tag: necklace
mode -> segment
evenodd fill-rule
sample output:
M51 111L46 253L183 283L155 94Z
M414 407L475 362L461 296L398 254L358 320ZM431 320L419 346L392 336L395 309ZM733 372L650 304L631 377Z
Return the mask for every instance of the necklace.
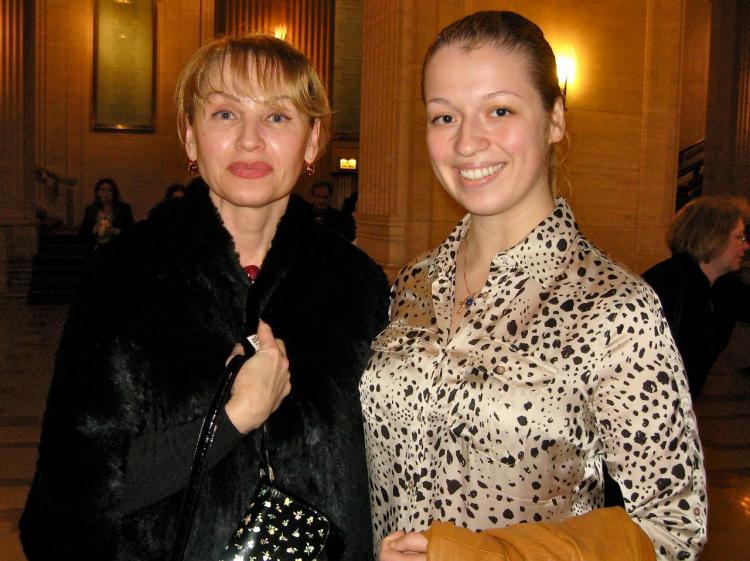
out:
M256 280L260 272L259 266L254 265L248 265L243 267L243 268L247 274L251 284Z
M468 294L466 298L459 302L458 310L459 314L462 310L471 308L475 300L476 295L480 292L480 290L472 291L470 287L468 282L466 273L467 265L467 250L465 250L463 257L463 270L462 272L465 285Z

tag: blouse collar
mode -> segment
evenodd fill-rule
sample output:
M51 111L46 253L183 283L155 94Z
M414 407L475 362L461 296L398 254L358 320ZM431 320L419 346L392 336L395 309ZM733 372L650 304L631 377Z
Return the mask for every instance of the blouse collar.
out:
M509 249L499 252L493 259L490 266L490 275L503 272L520 270L544 286L555 280L570 261L573 251L585 247L586 243L579 233L573 212L565 199L557 197L553 211L527 234L525 238ZM438 276L453 278L455 271L455 259L460 242L467 235L471 222L471 214L466 214L442 244L438 247L430 266L430 277L434 279Z

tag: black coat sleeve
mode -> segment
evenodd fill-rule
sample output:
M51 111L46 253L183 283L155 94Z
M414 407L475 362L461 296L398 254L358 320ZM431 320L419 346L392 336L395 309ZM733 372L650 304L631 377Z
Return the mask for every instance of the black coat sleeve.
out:
M128 514L155 503L186 487L190 476L189 468L192 464L199 432L204 419L198 419L193 422L138 436L131 441L128 454L124 497L122 509L124 513ZM217 419L217 430L209 454L207 467L212 469L242 438L242 434L236 429L222 408ZM185 469L174 469L182 465Z
M94 228L96 221L98 209L95 205L89 205L85 211L84 218L79 229L79 237L82 243L92 247L95 242L96 236L94 232Z

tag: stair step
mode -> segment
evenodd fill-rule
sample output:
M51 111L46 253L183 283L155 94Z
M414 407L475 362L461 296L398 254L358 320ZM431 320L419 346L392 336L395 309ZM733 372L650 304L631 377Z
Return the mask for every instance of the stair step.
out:
M80 278L76 277L67 278L55 277L43 278L45 277L32 277L30 284L30 290L43 291L48 289L53 290L66 290L75 291L80 285Z
M43 292L30 292L28 296L28 304L67 304L71 303L76 293L69 291L45 291Z
M81 270L85 263L86 259L85 255L77 255L69 254L65 255L46 254L42 255L37 255L34 257L33 268L45 268L72 269Z
M82 274L90 251L81 241L76 232L55 230L39 232L38 251L34 257L29 277L26 281L28 300L29 304L63 304L71 302L80 285Z
M40 244L37 251L37 255L68 256L84 256L88 253L85 246L73 244L61 244L57 245L53 244Z

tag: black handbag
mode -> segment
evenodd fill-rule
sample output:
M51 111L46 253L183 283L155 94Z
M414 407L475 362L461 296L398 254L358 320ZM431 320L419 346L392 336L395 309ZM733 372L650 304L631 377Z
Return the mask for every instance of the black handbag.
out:
M329 535L330 527L328 519L313 507L287 493L273 484L274 475L270 465L267 441L267 429L264 422L261 435L261 451L265 464L265 469L261 471L261 483L218 561L316 561L321 555ZM183 498L175 541L171 557L171 561L183 561L192 527L197 502L205 475L208 456L217 428L216 419L227 398L230 389L241 367L254 353L254 348L245 344L246 354L233 357L226 367L208 413L201 427L188 485Z
M313 561L317 560L322 552L329 534L330 526L328 519L313 507L290 495L273 484L273 473L269 462L267 444L267 428L265 423L262 428L262 451L267 465L258 489L219 560L224 561L256 561Z

